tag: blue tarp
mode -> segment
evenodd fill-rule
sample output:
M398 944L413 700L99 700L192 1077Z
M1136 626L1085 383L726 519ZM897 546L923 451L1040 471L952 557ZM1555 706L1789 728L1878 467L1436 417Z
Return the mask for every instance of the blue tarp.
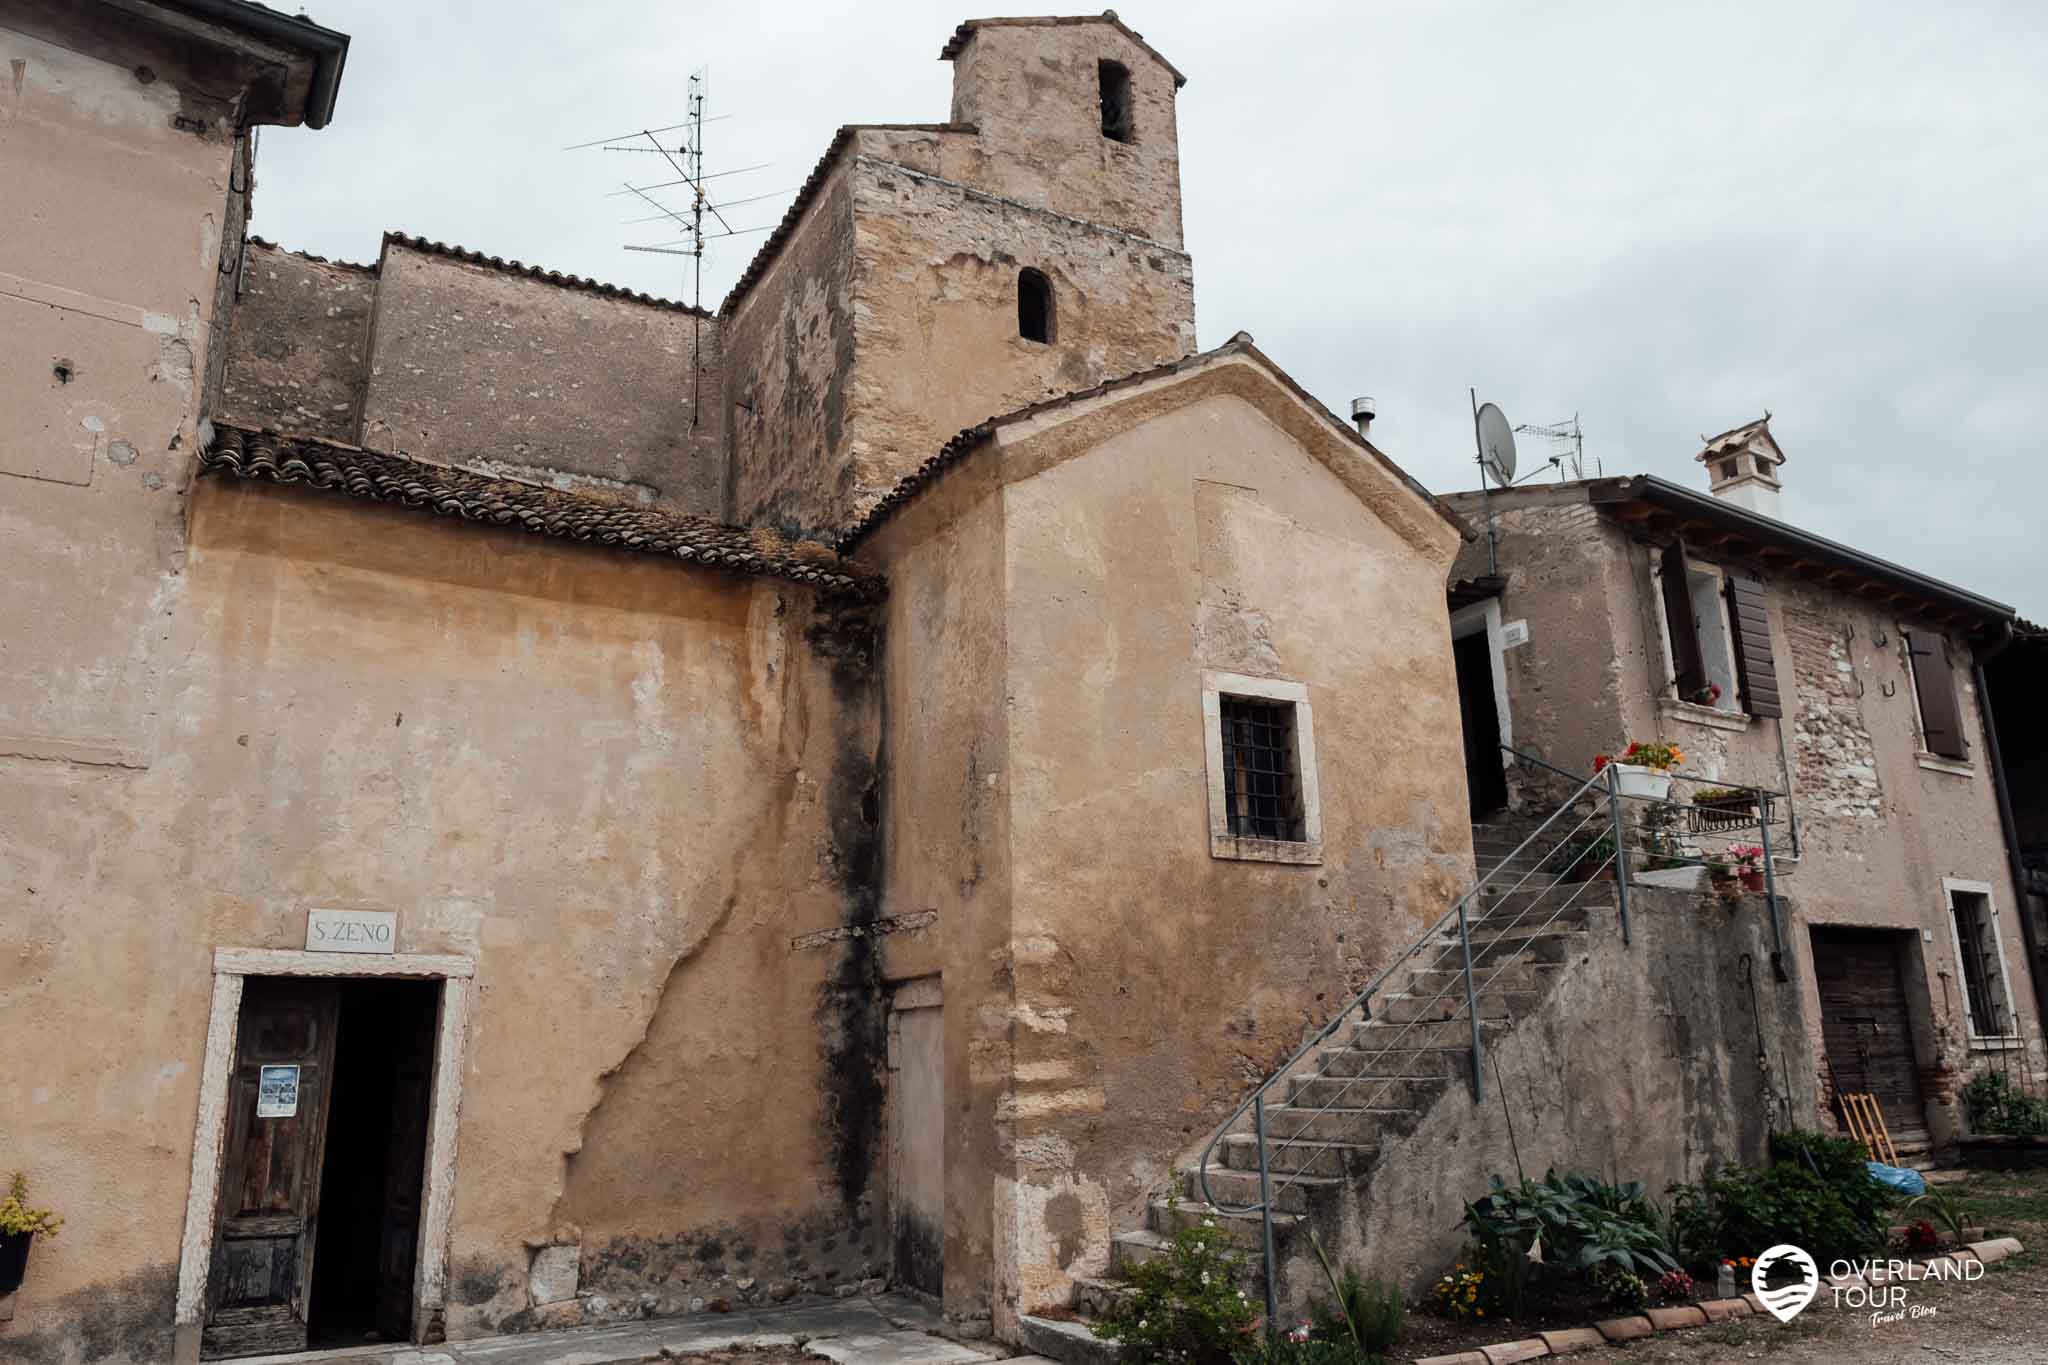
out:
M1917 1196L1926 1192L1926 1184L1920 1173L1914 1170L1892 1166L1872 1161L1867 1166L1870 1176L1878 1182L1909 1196Z

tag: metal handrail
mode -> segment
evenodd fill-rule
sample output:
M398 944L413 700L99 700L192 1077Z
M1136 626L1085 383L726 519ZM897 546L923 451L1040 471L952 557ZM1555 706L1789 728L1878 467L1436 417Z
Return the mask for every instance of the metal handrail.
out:
M1362 1007L1397 968L1460 917L1468 904L1499 871L1499 866L1478 878L1473 885L1451 908L1400 954L1362 990L1353 995L1315 1036L1295 1051L1276 1071L1269 1075L1218 1129L1203 1151L1198 1168L1199 1182L1206 1203L1226 1213L1248 1213L1270 1204L1228 1205L1215 1200L1208 1181L1209 1163L1217 1145L1255 1105L1261 1105L1265 1094L1274 1084L1290 1075L1300 1060L1336 1032L1355 1009ZM1541 837L1581 795L1604 780L1597 775L1585 778L1578 789L1510 854L1503 866Z
M1213 1133L1198 1159L1197 1177L1204 1204L1223 1214L1261 1214L1269 1321L1277 1311L1274 1275L1273 1223L1276 1198L1309 1173L1315 1158L1335 1147L1350 1145L1338 1137L1310 1137L1315 1119L1338 1109L1370 1114L1376 1101L1407 1076L1331 1075L1329 1059L1320 1060L1303 1081L1342 1081L1321 1104L1301 1105L1287 1098L1290 1115L1303 1120L1293 1133L1269 1145L1266 1112L1267 1095L1275 1085L1294 1078L1304 1059L1328 1044L1358 1011L1364 1023L1372 1023L1371 1001L1396 971L1439 972L1451 977L1429 995L1403 993L1401 998L1417 1002L1415 1014L1367 1054L1369 1063L1384 1059L1420 1024L1434 1028L1458 1022L1455 1006L1448 1018L1429 1018L1446 998L1461 995L1471 1035L1472 1086L1475 1102L1484 1098L1480 996L1515 964L1500 962L1480 979L1475 976L1469 907L1519 857L1533 848L1593 789L1603 787L1604 809L1599 801L1504 890L1501 910L1540 870L1560 874L1520 909L1481 917L1498 942L1542 933L1573 909L1607 867L1613 867L1620 932L1625 944L1631 941L1628 899L1629 853L1654 851L1631 848L1623 816L1623 800L1675 805L1667 799L1622 794L1615 764L1586 777L1502 744L1500 748L1520 761L1570 779L1576 786L1515 848L1482 874L1453 905L1363 988L1343 1003L1327 1024L1268 1075ZM1232 1205L1215 1198L1209 1171L1219 1145L1232 1137L1247 1114L1252 1117L1259 1186L1258 1202ZM1733 787L1756 796L1767 892L1776 947L1772 960L1781 980L1787 978L1769 832L1772 802L1787 795L1767 788ZM1562 866L1555 866L1555 853L1596 821L1608 823L1613 850L1597 862L1590 878L1567 883L1600 841L1584 846ZM1268 1149L1305 1151L1309 1157L1290 1172L1271 1171ZM1561 885L1574 887L1538 924L1525 929L1524 924ZM1378 1083L1361 1107L1345 1102L1361 1080ZM1693 775L1671 774L1690 783L1710 781ZM1455 941L1444 938L1453 922L1458 927ZM1435 956L1420 960L1434 946Z

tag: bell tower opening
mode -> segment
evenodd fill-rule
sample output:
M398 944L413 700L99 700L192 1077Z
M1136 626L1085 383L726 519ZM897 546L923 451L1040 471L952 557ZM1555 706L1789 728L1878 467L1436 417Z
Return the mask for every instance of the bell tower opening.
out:
M1132 123L1131 78L1129 70L1122 63L1105 59L1098 62L1100 117L1101 132L1104 137L1128 145L1135 141Z
M1027 266L1019 272L1017 288L1018 318L1018 333L1023 339L1049 345L1055 337L1055 300L1050 282L1043 273Z

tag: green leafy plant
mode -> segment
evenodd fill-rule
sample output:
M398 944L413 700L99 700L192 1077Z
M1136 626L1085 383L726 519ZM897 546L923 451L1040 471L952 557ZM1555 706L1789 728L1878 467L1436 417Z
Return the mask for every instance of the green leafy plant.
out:
M32 1207L28 1203L29 1192L25 1174L16 1171L12 1176L7 1197L0 1201L0 1235L55 1236L64 1221L49 1209Z
M1961 1203L1953 1196L1935 1187L1929 1187L1925 1192L1908 1200L1906 1207L1909 1212L1921 1212L1929 1216L1924 1221L1930 1220L1949 1236L1952 1245L1960 1246L1965 1243L1966 1213Z
M1346 1267L1341 1277L1336 1274L1321 1244L1311 1230L1309 1240L1334 1297L1333 1305L1313 1304L1314 1336L1326 1340L1351 1342L1360 1358L1376 1358L1393 1347L1400 1337L1403 1319L1403 1303L1398 1287L1376 1279L1362 1281L1354 1268Z
M1602 869L1615 855L1615 842L1611 831L1595 837L1582 836L1562 843L1554 850L1543 866L1546 873L1576 881L1588 880Z
M1693 1185L1673 1186L1672 1237L1696 1266L1753 1255L1766 1247L1787 1242L1803 1247L1823 1262L1881 1247L1886 1241L1888 1215L1897 1195L1869 1176L1867 1160L1859 1143L1796 1129L1771 1135L1772 1164L1766 1168L1725 1167Z
M1592 1284L1610 1306L1629 1312L1640 1312L1649 1305L1650 1290L1642 1277L1613 1263L1605 1263L1598 1267L1592 1278Z
M1132 1269L1126 1278L1132 1292L1120 1296L1092 1328L1098 1336L1122 1343L1121 1359L1135 1365L1222 1365L1254 1347L1256 1313L1241 1285L1247 1258L1229 1243L1211 1218L1204 1218L1198 1225L1176 1232L1164 1254Z
M1639 1184L1613 1185L1585 1175L1559 1177L1553 1170L1541 1181L1524 1180L1513 1188L1496 1175L1489 1194L1467 1205L1465 1222L1483 1248L1498 1244L1515 1247L1524 1257L1540 1238L1544 1262L1569 1273L1590 1276L1603 1264L1612 1264L1626 1272L1656 1275L1679 1268L1669 1248L1660 1218Z
M1349 1338L1337 1339L1320 1337L1307 1330L1297 1329L1268 1339L1263 1333L1255 1333L1234 1357L1239 1365L1382 1365L1386 1357L1379 1355L1364 1355Z
M1984 1135L2036 1136L2048 1135L2048 1100L2028 1095L2013 1088L2009 1077L1999 1072L1982 1072L1964 1086L1961 1096L1971 1132Z

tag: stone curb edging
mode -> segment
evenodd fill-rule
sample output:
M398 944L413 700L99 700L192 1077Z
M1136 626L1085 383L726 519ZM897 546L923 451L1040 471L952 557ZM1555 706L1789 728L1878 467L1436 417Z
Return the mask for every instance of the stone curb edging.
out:
M1753 1293L1738 1298L1702 1301L1693 1304L1650 1309L1646 1313L1598 1321L1592 1327L1539 1332L1533 1337L1451 1354L1417 1359L1413 1365L1502 1365L1577 1352L1610 1343L1619 1344L1649 1338L1664 1332L1679 1331L1764 1313L1761 1304ZM1956 1251L1923 1259L1922 1264L1931 1266L1940 1262L1993 1264L2026 1249L2017 1239L2008 1236L1972 1243ZM1825 1277L1824 1283L1835 1288L1887 1282L1890 1276Z

